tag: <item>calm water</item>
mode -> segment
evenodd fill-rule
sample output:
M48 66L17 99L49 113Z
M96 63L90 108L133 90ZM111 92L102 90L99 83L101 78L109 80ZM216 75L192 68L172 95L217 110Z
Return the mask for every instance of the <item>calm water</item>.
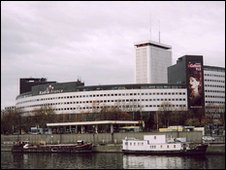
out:
M103 153L81 154L46 154L40 153L18 154L13 154L10 152L1 152L1 168L4 169L67 169L135 169L133 168L140 169L225 169L225 155L209 155L202 157L187 157L165 156L144 156L128 155L124 155L120 153Z

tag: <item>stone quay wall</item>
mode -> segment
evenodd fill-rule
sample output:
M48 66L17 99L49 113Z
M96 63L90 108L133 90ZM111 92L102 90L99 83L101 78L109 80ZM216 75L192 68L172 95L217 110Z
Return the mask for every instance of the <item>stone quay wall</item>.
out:
M87 142L90 142L97 145L98 144L121 144L123 139L125 139L125 137L132 138L143 139L144 134L145 135L153 135L166 134L168 138L169 137L177 137L186 138L188 143L189 142L199 143L203 140L201 138L202 136L202 132L196 131L192 132L139 132L117 133L99 133L91 134L93 133L75 134L44 134L34 135L30 134L18 135L1 135L1 144L12 144L16 142L17 141L24 141L28 140L31 143L44 143L48 144L65 143L74 143L78 140L83 140Z

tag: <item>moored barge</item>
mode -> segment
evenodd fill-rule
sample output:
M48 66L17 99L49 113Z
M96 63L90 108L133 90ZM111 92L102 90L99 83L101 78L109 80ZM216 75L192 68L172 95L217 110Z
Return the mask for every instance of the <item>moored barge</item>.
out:
M77 141L77 143L73 144L44 144L46 145L39 144L41 145L35 144L31 144L28 142L18 142L17 144L13 145L11 151L15 153L15 152L26 153L36 153L40 152L49 153L78 153L91 152L93 151L93 147L92 143L85 143L84 141L80 140L81 141Z

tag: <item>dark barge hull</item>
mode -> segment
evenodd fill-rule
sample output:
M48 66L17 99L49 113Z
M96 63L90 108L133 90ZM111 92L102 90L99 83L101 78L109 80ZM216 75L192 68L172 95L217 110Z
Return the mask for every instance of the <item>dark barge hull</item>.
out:
M174 151L148 151L140 150L142 151L135 150L137 151L133 150L123 150L121 151L125 154L135 154L152 155L173 155L178 156L182 155L180 156L199 155L205 155L208 145L207 144L203 144L199 146L197 146L193 149L186 150Z
M93 148L92 144L76 145L62 145L58 144L60 145L40 145L30 146L27 148L23 148L24 145L15 145L13 146L11 151L14 153L79 153L90 152L94 151L91 149Z

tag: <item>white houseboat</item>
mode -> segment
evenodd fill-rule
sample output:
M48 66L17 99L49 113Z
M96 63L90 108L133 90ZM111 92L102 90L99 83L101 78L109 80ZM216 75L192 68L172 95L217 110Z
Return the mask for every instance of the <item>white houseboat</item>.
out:
M208 146L207 144L193 144L186 142L186 138L172 138L166 138L166 135L144 135L144 140L141 140L133 138L131 139L127 138L123 140L123 146L122 151L125 153L146 154L161 154L180 155L196 155L205 154Z

